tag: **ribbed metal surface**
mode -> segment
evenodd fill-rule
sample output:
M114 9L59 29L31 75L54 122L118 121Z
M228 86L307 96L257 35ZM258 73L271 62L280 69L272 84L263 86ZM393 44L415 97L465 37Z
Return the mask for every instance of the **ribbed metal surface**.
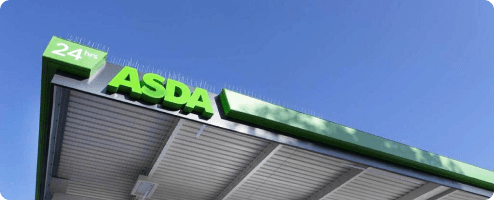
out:
M375 169L369 169L361 175L336 191L332 194L323 200L394 200L418 188L427 182L400 175Z
M341 163L350 164L354 163L330 157L291 147L283 146L280 150L273 155L270 159L229 197L228 200L255 199L272 199L304 199L323 188L332 181L344 174L349 169L342 166Z
M77 195L105 199L123 200L131 198L130 194L139 174L145 174L149 171L166 135L170 133L178 119L168 115L83 93L71 90L59 167L57 176L71 180L66 193Z
M245 136L213 127L206 127L202 133L196 138L197 134L200 129L202 124L185 120L180 129L177 136L175 137L153 176L161 180L160 185L153 195L151 199L175 200L189 199L194 200L209 199L213 198L217 195L248 165L269 143L252 137Z
M249 166L269 146L271 142L207 125L199 135L197 135L203 124L183 119L172 138L168 140L168 147L164 148L165 142L177 126L178 118L162 113L76 91L70 91L58 169L55 176L70 180L67 189L67 194L113 200L132 199L130 194L139 174L147 175L155 165L151 177L159 179L159 185L150 200L192 200L213 199L226 190L227 186ZM228 200L291 200L306 199L320 191L353 168L358 168L359 164L284 145L276 148L265 161L228 195ZM333 191L325 200L395 200L427 183L424 181L372 168L367 168L364 172L355 175L350 181ZM457 191L440 200L483 200L488 199L467 192ZM161 162L153 163L159 157ZM163 156L159 156L165 149Z
M434 197L442 194L446 192L450 189L449 187L441 186L437 188L413 200L428 200Z
M442 200L485 200L489 198L482 197L477 195L462 191L455 191L455 192L441 199Z

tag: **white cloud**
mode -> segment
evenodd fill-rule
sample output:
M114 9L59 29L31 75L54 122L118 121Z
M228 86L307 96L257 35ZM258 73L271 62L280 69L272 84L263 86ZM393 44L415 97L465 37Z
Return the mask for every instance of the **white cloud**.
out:
M494 0L486 0L489 1L494 7ZM489 198L489 200L490 200L490 199Z
M0 200L8 200L4 198L1 194L0 192Z

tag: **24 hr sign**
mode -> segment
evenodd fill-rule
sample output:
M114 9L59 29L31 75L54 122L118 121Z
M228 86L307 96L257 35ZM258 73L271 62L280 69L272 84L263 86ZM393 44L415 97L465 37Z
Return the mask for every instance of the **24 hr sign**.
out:
M43 58L51 63L58 63L59 67L67 69L64 71L70 71L78 75L86 78L95 73L104 63L108 54L108 53L100 50L94 49L90 47L66 40L53 36L43 54Z
M107 84L107 92L114 93L118 92L123 93L127 93L131 97L135 99L140 99L153 104L160 104L165 107L171 109L181 110L187 113L195 112L200 114L204 117L208 119L212 117L213 111L211 103L209 99L208 92L204 89L196 87L192 93L187 85L178 81L171 79L167 79L165 84L165 78L157 74L151 73L144 74L141 81L139 78L138 71L134 68L126 66Z

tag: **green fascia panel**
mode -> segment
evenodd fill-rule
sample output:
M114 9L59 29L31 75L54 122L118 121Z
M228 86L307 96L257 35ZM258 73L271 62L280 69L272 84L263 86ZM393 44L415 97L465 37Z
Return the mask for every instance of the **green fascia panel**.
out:
M37 171L36 178L36 186L35 199L39 199L41 194L41 186L42 176L44 168L43 163L46 157L46 152L48 129L50 125L50 110L52 89L51 84L51 80L56 72L59 70L76 75L82 78L88 78L102 67L106 61L108 53L69 41L53 36L43 54L42 61L41 93L39 134L38 149ZM79 55L81 59L76 59ZM80 55L77 54L80 50ZM62 43L66 45L59 45ZM63 56L58 54L63 54Z
M220 99L224 113L228 117L245 122L250 123L317 142L341 148L387 161L414 168L447 178L489 190L494 192L494 172L477 167L452 159L389 140L367 133L309 115L276 105L248 96L228 90L224 89L220 95Z

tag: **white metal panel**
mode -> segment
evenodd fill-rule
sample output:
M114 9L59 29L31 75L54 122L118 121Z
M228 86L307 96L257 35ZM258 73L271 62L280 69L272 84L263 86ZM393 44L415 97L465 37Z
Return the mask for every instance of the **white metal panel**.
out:
M131 199L130 193L138 175L145 174L149 171L166 135L170 133L178 119L172 116L83 93L76 91L71 91L70 96L63 141L57 176L71 180L67 190L67 194L103 199Z
M437 188L430 192L414 200L428 200L435 196L440 194L448 190L449 189L450 189L449 187L441 186L438 188Z
M152 177L161 179L160 185L151 198L152 199L164 199L168 200L179 199L192 199L196 200L213 198L225 189L232 180L249 165L266 146L271 143L262 140L217 128L207 126L198 137L202 124L188 120L184 120L179 132L175 137Z
M364 173L365 170L369 169L369 167L362 167L357 168L353 168L346 172L335 180L334 180L316 193L311 195L310 197L305 200L319 200L325 198L329 196L340 188L351 182L352 180L357 178Z
M153 166L157 169L150 176L159 179L159 186L149 200L180 200L185 199L198 200L216 198L242 172L250 165L271 142L215 127L207 126L200 132L203 124L185 119L158 162L154 163L164 145L164 141L174 129L178 119L169 115L76 91L71 91L57 176L71 180L67 190L67 194L103 199L131 199L130 193L139 174L148 174ZM267 200L306 199L324 188L354 167L359 166L355 163L288 146L283 146L270 156L258 169L249 176L228 196L228 200L258 199ZM425 181L371 168L341 186L324 199L329 200L395 200L425 185ZM457 191L440 199L445 200L485 200L486 198L461 191ZM446 188L434 192L438 194Z
M216 200L224 200L226 199L236 191L245 182L254 174L259 170L261 166L263 166L265 162L271 158L278 150L282 148L283 145L275 143L272 143L266 147L241 173L237 175L233 181L229 183L228 187L223 190L218 196L213 199Z
M428 182L420 187L404 195L397 199L395 200L417 200L422 197L430 195L433 196L433 193L437 192L435 190L440 188L441 186L438 184L430 182Z
M451 194L441 199L442 200L484 200L488 199L488 198L477 195L462 191L456 191Z
M309 197L314 193L320 190L332 181L344 174L349 169L340 164L354 164L354 163L338 159L299 149L292 147L284 146L276 153L253 175L236 191L228 198L229 200L252 199L305 199Z
M392 200L397 199L410 192L420 187L426 183L423 181L416 179L373 168L365 171L362 175L352 181L329 196L324 199L327 200L353 200L357 199L368 200Z

